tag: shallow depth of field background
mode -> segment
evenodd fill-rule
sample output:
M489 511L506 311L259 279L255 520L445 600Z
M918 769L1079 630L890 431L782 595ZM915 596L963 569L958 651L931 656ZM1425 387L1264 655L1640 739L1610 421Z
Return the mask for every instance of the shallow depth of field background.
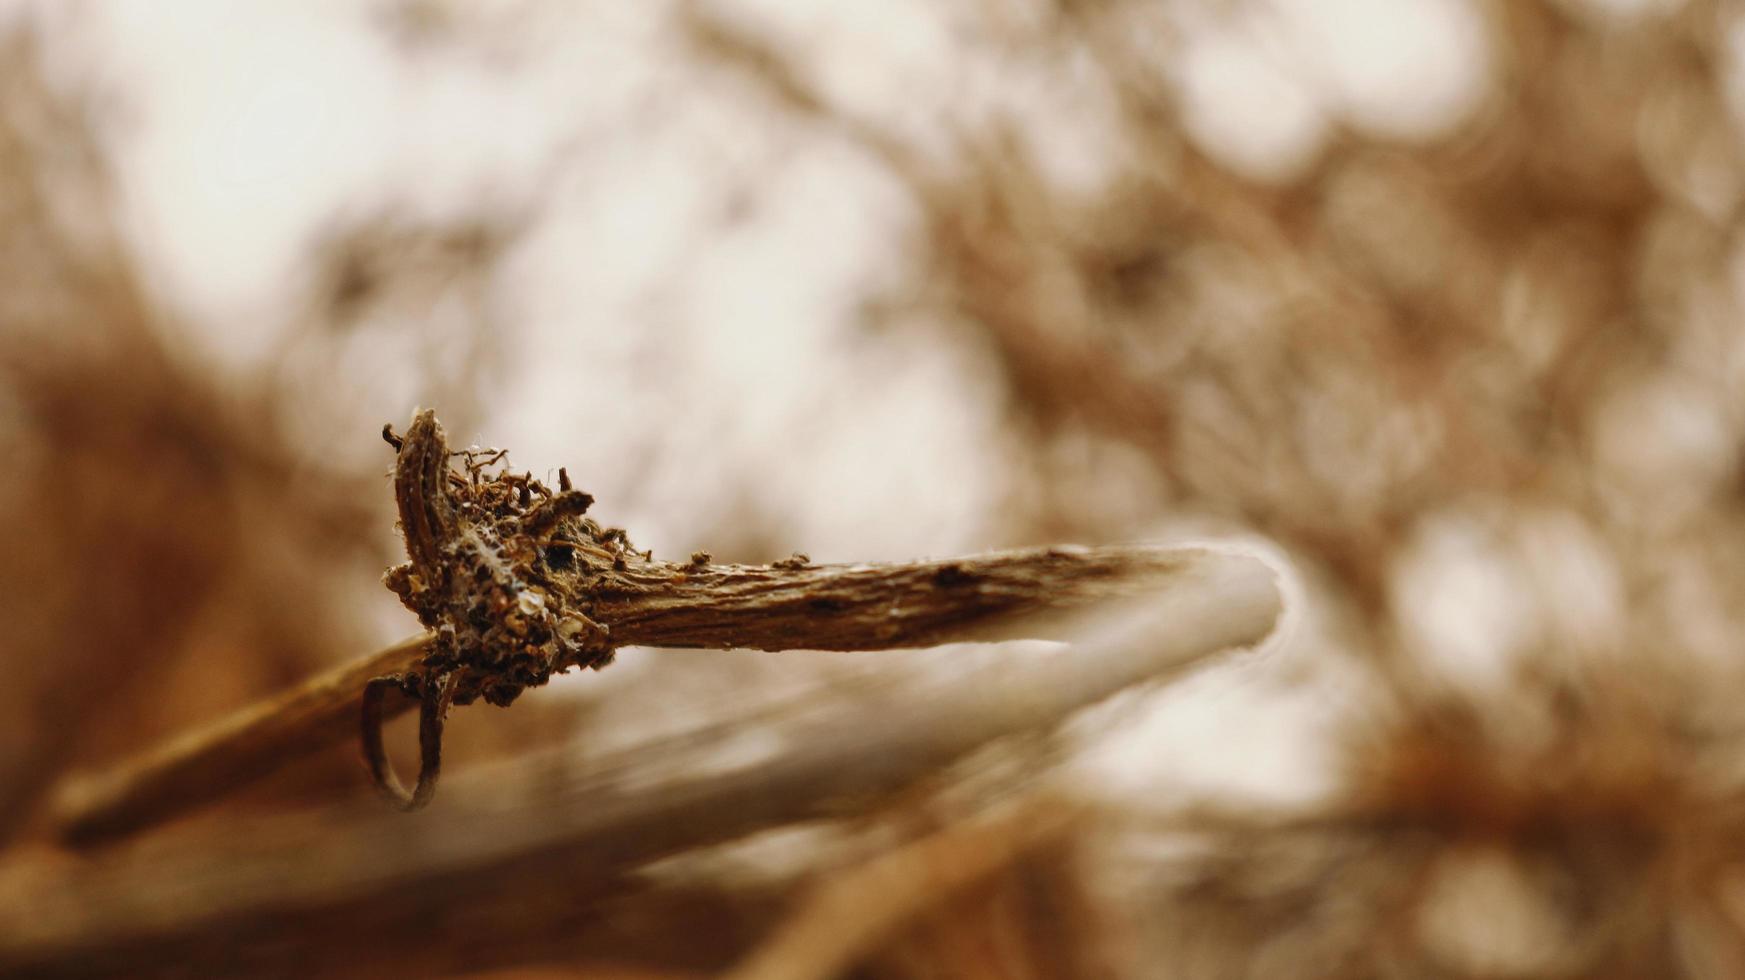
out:
M1104 816L984 890L935 908L857 962L863 976L1745 976L1745 309L1745 5L1719 0L1361 0L593 3L389 1L364 3L16 3L0 6L0 825L13 866L58 868L41 807L52 784L410 633L416 625L377 581L398 557L380 426L434 406L456 442L505 447L538 476L566 465L601 517L664 557L706 549L721 561L904 559L1031 544L1228 539L1272 549L1295 571L1296 618L1269 652L1082 718L1023 763L1065 773ZM948 669L954 653L723 655L626 651L615 666L450 722L452 772L562 745L582 770L597 752L783 699L852 697L856 681L886 671ZM791 832L697 864L711 901L655 926L432 954L422 969L625 968L656 975L720 969L756 945L812 883L867 849ZM307 812L369 792L354 758L335 751L181 828L222 838L233 814ZM955 806L907 799L855 817L869 826L908 806L949 824ZM407 915L376 942L417 945L430 920ZM333 949L313 972L394 968ZM1069 912L1002 894L1039 879Z

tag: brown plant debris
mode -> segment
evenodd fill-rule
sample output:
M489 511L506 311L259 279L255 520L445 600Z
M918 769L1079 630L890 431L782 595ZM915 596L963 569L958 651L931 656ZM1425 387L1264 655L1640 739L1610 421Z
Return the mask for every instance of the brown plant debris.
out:
M1032 657L973 658L959 670L890 670L877 684L848 691L826 684L774 711L721 702L683 731L645 734L620 748L578 757L573 747L538 748L447 777L443 801L410 820L359 799L283 813L238 813L215 835L211 827L185 827L72 859L56 853L46 874L41 855L16 854L0 862L0 974L33 976L267 974L284 971L283 951L316 934L322 941L297 950L301 975L371 976L439 973L455 954L484 964L631 952L626 961L723 971L774 925L790 900L738 878L641 876L654 864L774 830L841 821L851 835L877 813L898 816L996 740L1019 739L1010 747L1026 757L1072 715L1139 685L1163 683L1222 652L1263 641L1281 614L1281 598L1271 567L1246 555L1174 553L1184 566L1148 596L1143 617L1116 616L1119 629L1076 629L1073 650ZM864 925L894 941L1038 856L1017 838L1049 837L1055 806L1029 806L1058 785L1034 786L1022 767L1010 774L1026 781L1010 847L992 838L955 865L939 906L917 891L892 896ZM625 907L707 881L721 887L699 918L684 919L663 902L648 942L626 933ZM955 803L939 811L956 840L1000 825L999 808L959 810ZM721 765L747 742L782 747L747 765ZM177 901L161 905L132 899L161 882L175 882ZM340 719L355 726L355 694Z
M462 675L453 701L464 706L480 697L495 705L508 706L526 687L544 685L552 674L573 665L601 668L613 657L605 628L588 615L597 575L622 560L632 549L625 533L582 518L594 498L577 490L552 491L529 476L503 471L486 476L485 467L503 462L502 452L463 451L465 476L451 469L442 430L433 413L423 412L409 430L396 467L395 492L410 561L388 571L385 583L436 637L426 661L427 679L452 671ZM409 674L410 694L428 685Z
M422 412L403 437L384 431L390 446L398 442L395 491L410 561L388 571L385 581L430 632L311 680L296 690L187 735L100 775L73 778L59 792L56 810L62 834L77 843L123 835L209 802L301 755L334 743L362 722L364 758L381 792L404 809L429 801L437 778L443 718L448 704L509 704L522 692L573 666L602 667L624 646L719 649L860 651L923 647L953 642L1073 638L1073 614L1118 600L1172 601L1178 596L1228 593L1228 614L1244 626L1240 638L1207 637L1205 652L1256 641L1270 630L1279 603L1270 568L1252 556L1203 549L1143 547L1050 547L901 563L814 565L801 556L767 565L664 561L633 547L626 532L584 516L593 498L572 488L564 471L557 491L509 468L502 450L450 450L433 412ZM397 786L382 748L381 722L421 703L419 784L409 793ZM1257 606L1252 581L1265 583Z
M428 803L437 779L443 718L450 703L467 704L481 697L495 705L508 706L526 687L541 685L571 665L602 667L613 657L605 627L588 616L590 578L575 552L590 547L605 554L607 565L620 564L629 543L623 532L580 519L594 498L574 489L554 492L529 476L509 473L501 450L466 450L452 455L434 412L419 413L403 440L385 426L382 434L398 455L393 484L409 561L388 571L385 583L434 635L430 649L417 669L372 679L363 694L363 748L372 779L389 800L408 810ZM422 700L420 725L421 769L416 787L409 795L400 786L389 765L381 736L384 696L390 686ZM464 460L464 475L450 467L451 455Z

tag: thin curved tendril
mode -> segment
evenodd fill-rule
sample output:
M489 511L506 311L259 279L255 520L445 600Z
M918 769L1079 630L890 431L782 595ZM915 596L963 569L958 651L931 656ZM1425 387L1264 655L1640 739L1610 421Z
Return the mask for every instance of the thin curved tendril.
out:
M445 717L454 695L456 674L448 672L427 686L422 691L419 728L420 766L416 786L409 794L396 775L386 753L383 736L383 698L390 689L403 690L406 684L404 675L392 675L374 678L366 685L362 695L361 722L363 752L373 783L382 796L396 808L408 812L421 809L433 798L440 773L442 736Z

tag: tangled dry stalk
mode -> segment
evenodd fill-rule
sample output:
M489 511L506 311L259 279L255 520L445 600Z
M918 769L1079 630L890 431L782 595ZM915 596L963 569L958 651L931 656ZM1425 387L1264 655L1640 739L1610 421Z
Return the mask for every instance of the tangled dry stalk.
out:
M694 636L705 620L757 636L758 610L771 601L769 644L786 643L801 616L783 608L819 595L841 602L819 612L820 638L861 647L945 638L1051 634L1051 623L1084 640L1075 650L1018 666L992 660L950 678L894 675L871 701L820 715L809 710L643 742L576 775L558 752L464 775L451 800L416 818L348 807L230 823L229 844L218 850L198 833L106 848L87 861L46 874L28 861L0 868L0 930L0 967L52 974L111 970L142 955L182 964L264 965L282 931L320 930L339 959L320 959L323 968L365 969L370 925L433 886L450 894L481 886L498 896L561 888L562 898L525 922L549 940L562 932L557 920L591 921L596 904L638 892L625 877L660 860L690 854L766 829L853 812L911 789L1001 739L1048 731L1076 712L1147 681L1170 677L1217 651L1260 642L1281 611L1273 569L1247 555L1193 550L1105 549L1016 552L910 565L718 570L716 582L769 586L724 591L717 606L686 604L637 619L637 637ZM325 698L321 717L355 722L361 687L382 664L380 655L299 693L301 710L285 713L285 700L261 707L217 736L199 736L111 779L132 789L127 816L167 814L159 797L178 750L184 787L222 783L223 765L337 735L339 730L312 723L311 702ZM1009 845L996 843L957 872L966 886L1062 830L1060 811L1034 826L1022 808ZM1058 616L1140 598L1146 613L1088 633ZM722 745L749 735L777 737L783 750L723 768ZM924 889L894 900L867 938L926 907ZM125 897L166 879L179 882L178 902L139 906ZM952 841L951 837L870 872L874 885ZM256 939L241 947L213 943L213 931L241 929ZM407 643L394 652L408 669L417 669L424 646ZM486 915L502 898L482 895L469 906ZM597 605L604 628L614 626L608 609L644 607ZM323 843L313 850L295 844L313 832ZM909 626L880 625L913 609ZM439 942L424 949L442 962ZM292 854L299 872L284 873Z
M626 533L582 517L593 498L565 486L556 492L508 468L501 453L451 452L433 412L419 414L403 439L388 434L397 451L396 492L410 562L391 569L385 580L431 632L325 674L292 691L98 774L76 777L58 793L61 831L71 842L90 843L132 832L211 800L345 734L345 719L362 717L366 763L380 790L402 810L427 804L437 782L443 719L451 703L466 704L480 697L500 706L572 666L603 668L620 646L770 650L877 650L1020 638L1063 638L1089 608L1139 600L1176 605L1175 595L1194 595L1207 606L1192 623L1178 624L1193 657L1259 641L1271 630L1280 602L1263 561L1241 554L1200 549L1057 547L896 564L814 565L801 556L762 566L715 564L701 552L678 564L633 549ZM420 704L421 771L414 791L400 789L386 757L380 730L385 717Z

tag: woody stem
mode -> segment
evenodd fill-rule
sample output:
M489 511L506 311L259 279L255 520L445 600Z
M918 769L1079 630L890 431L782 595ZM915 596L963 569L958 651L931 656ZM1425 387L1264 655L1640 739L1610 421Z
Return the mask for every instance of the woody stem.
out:
M1269 631L1280 607L1272 569L1255 557L1202 549L1115 547L1033 549L910 563L803 566L692 565L633 559L596 600L594 617L608 628L612 645L720 649L876 650L1019 638L1066 639L1071 631L1061 617L1102 603L1144 597L1149 605L1184 601L1227 603L1234 621L1253 625L1243 636L1218 636L1215 648L1258 641ZM132 833L216 800L294 760L355 735L364 688L374 678L406 672L422 663L429 639L419 636L314 678L298 687L97 773L72 777L56 794L55 819L65 839L84 844ZM409 710L418 701L386 691L378 707L384 719Z

